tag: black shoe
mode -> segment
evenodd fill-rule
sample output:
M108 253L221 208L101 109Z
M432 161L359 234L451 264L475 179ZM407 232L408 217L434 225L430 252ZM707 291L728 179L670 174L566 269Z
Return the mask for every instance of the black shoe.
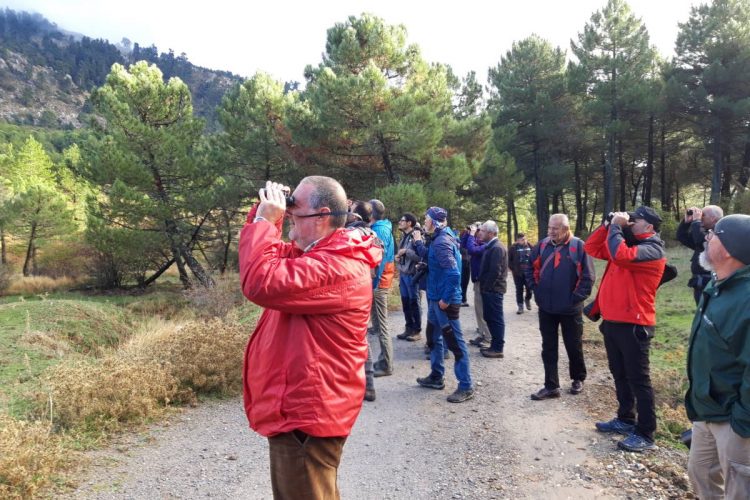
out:
M433 389L440 390L444 389L445 386L444 379L437 379L430 376L422 378L417 378L417 382L420 386Z
M393 374L393 370L375 369L373 373L374 378L375 377L379 377L390 376Z
M376 395L374 387L373 389L366 389L364 397L364 400L369 401L371 402L376 400Z
M523 304L518 304L518 308L517 309L516 314L523 314L524 312Z
M447 401L453 403L460 403L468 400L474 398L474 389L462 390L458 389L447 397Z
M532 308L530 299L526 299L525 302L526 307L529 312Z
M531 395L531 399L536 401L555 398L560 398L560 392L559 388L557 389L552 389L542 388L537 392Z
M405 331L400 334L396 335L396 338L402 340L406 340L411 334L412 336L412 331L407 329Z
M583 390L583 381L579 380L574 380L571 385L570 391L570 394L575 394L573 395L580 394Z
M502 351L498 351L490 348L483 348L479 350L481 351L480 352L483 357L492 358L502 358L504 357L504 353Z
M469 307L469 306L468 302L465 301L461 303L461 307Z
M409 335L408 335L403 339L412 342L414 342L422 339L420 331L416 330L417 331L411 331Z
M488 342L481 336L479 336L469 341L469 345L470 344L477 347L484 348L489 347Z

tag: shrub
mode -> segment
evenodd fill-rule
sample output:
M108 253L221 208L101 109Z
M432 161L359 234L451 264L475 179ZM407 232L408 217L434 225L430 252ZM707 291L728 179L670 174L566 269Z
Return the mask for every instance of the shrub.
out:
M37 270L36 274L54 278L58 278L66 276L78 280L87 277L91 265L91 261L94 257L94 251L89 245L67 239L58 241L50 242L46 245L41 253L37 258Z
M187 299L193 304L195 312L199 316L207 318L225 318L230 311L237 307L242 305L246 300L242 294L237 274L225 274L216 281L215 286L210 288L200 287L195 287L184 292Z
M2 294L6 291L10 284L12 276L9 265L0 264L0 294Z
M0 498L32 498L40 488L50 485L53 475L65 467L71 458L70 451L64 451L59 439L51 433L50 423L20 421L0 414Z
M68 289L75 285L74 279L68 277L54 278L46 276L30 276L28 277L21 277L12 281L7 289L7 293L11 295L32 295Z

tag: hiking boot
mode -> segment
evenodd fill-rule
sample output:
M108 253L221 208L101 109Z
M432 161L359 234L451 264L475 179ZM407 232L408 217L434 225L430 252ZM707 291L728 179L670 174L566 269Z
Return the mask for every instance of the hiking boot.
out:
M406 340L413 332L410 330L409 329L405 329L405 331L400 334L396 335L396 338L402 340Z
M618 418L615 418L607 422L597 422L595 425L597 431L604 433L618 433L627 436L635 430L635 425L623 421Z
M479 336L469 341L469 345L470 344L477 347L483 348L489 347L488 342L481 336Z
M642 452L656 449L655 443L637 432L633 432L617 443L618 448L632 452Z
M498 351L490 348L483 348L479 350L481 351L480 352L483 357L492 358L502 358L504 357L504 353L502 351Z
M417 378L417 382L420 386L433 389L440 390L444 389L445 386L444 379L433 378L432 376L427 376L429 377Z
M536 401L548 399L559 398L561 394L559 388L555 389L547 389L546 387L541 389L537 392L531 395L531 399Z
M532 308L530 299L526 299L525 302L526 307L529 312Z
M412 342L414 342L422 339L420 331L416 330L413 330L403 339Z
M376 400L376 396L375 389L373 388L369 388L365 390L364 400L366 401L370 401L371 402Z
M518 304L518 308L516 314L522 314L524 313L524 309L523 304Z
M583 391L583 381L579 380L574 380L571 385L571 387L569 392L574 395L579 394Z
M466 390L457 389L457 390L447 397L447 401L453 403L460 403L468 400L474 398L474 389L470 389Z
M379 369L379 368L374 370L373 375L375 377L379 377L390 376L393 374L393 370L391 370Z

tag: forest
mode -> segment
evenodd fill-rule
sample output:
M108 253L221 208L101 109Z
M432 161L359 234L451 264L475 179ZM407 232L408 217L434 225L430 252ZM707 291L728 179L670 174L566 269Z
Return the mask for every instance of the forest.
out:
M477 80L476 71L457 76L450 66L424 59L418 45L407 43L408 29L367 13L347 18L328 29L323 58L304 67L304 82L282 82L260 72L217 95L217 88L188 86L194 67L182 56L133 45L126 58L110 44L86 38L66 41L66 51L52 27L31 16L0 11L0 59L18 51L88 89L86 125L74 131L0 123L0 290L16 275L85 278L98 288L147 287L174 265L183 287L211 287L216 275L235 268L237 235L254 195L267 178L293 185L306 175L324 173L340 180L352 198L380 198L394 219L405 210L420 214L430 205L447 207L453 227L488 218L497 220L509 241L518 230L543 236L550 213L567 212L578 236L586 236L608 211L651 205L665 216L664 235L670 239L686 207L716 202L728 212L750 212L750 0L715 0L692 8L675 41L676 56L665 60L649 42L648 28L623 0L610 0L583 22L569 47L554 47L539 34L516 41L490 70L486 84ZM209 114L195 112L196 93L219 103Z

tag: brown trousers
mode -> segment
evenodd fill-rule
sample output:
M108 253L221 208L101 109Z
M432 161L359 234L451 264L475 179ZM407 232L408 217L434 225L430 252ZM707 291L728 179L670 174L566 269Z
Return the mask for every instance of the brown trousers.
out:
M308 435L299 430L269 437L270 464L273 495L275 500L336 500L340 498L337 483L337 473L346 437L333 437L321 438Z

